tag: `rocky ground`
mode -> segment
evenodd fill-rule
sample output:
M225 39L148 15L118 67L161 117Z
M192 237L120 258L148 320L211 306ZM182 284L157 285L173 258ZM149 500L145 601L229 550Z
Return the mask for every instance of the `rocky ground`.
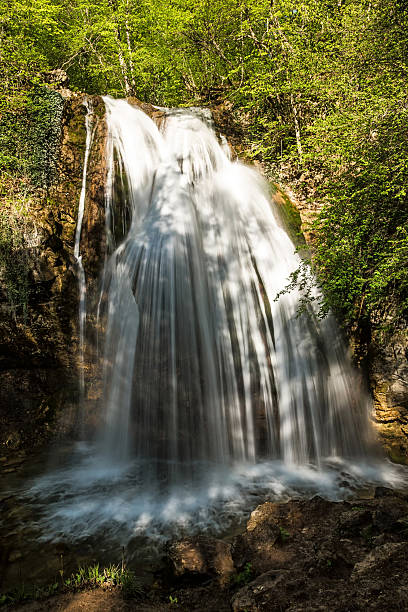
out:
M179 610L187 612L246 612L275 611L308 612L327 611L336 612L408 610L408 584L406 578L408 563L408 494L377 487L369 497L340 502L331 502L318 497L307 500L295 500L285 503L266 503L257 507L251 514L245 531L228 542L203 535L171 543L166 555L167 569L157 574L152 585L139 592L135 599L124 600L118 588L101 588L76 592L66 592L46 600L29 603L16 609L24 611L67 610L107 611L120 610L156 611L161 610Z

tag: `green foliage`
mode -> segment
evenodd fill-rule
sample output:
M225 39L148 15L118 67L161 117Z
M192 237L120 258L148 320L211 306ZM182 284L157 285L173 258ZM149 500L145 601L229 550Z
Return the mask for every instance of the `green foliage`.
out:
M120 578L120 582L122 593L124 599L132 599L141 596L143 589L142 585L138 580L133 572L126 569L121 572Z
M63 99L59 93L43 86L34 88L29 98L27 108L30 123L28 143L31 152L28 156L28 173L32 183L36 186L46 188L52 183L56 173L56 164L58 147L60 142L61 126L61 121L63 110Z
M203 0L166 2L162 0L103 0L97 3L86 0L21 0L18 4L0 0L0 169L14 178L16 185L48 187L54 174L62 101L56 93L44 88L45 74L56 67L68 72L72 89L118 96L132 95L161 106L229 100L234 115L245 128L245 143L252 157L261 159L276 179L296 182L303 195L319 202L323 207L312 229L316 239L313 264L324 293L321 313L332 307L348 325L392 326L408 316L407 250L408 207L406 186L408 182L407 81L408 63L408 13L402 0L273 0Z
M103 568L97 563L86 568L81 567L68 579L63 583L67 587L81 588L89 586L110 585L121 587L122 594L125 599L136 597L143 591L140 583L133 572L125 567L113 564L107 567Z
M0 169L9 173L13 173L25 177L35 187L47 188L52 182L56 172L56 163L58 146L60 141L61 123L63 108L63 100L60 94L43 86L33 85L17 110L7 110L0 117Z
M66 591L73 591L85 588L101 586L115 586L121 589L121 592L124 599L132 599L141 595L143 591L142 585L138 580L133 572L125 567L113 564L103 568L96 564L86 567L81 567L68 578L64 580L63 577L64 572L62 557L61 559L61 567L59 571L61 582L54 582L42 587L29 587L23 584L9 593L0 594L0 606L10 604L14 605L20 603L31 600L39 600L44 599L52 595L61 590Z
M27 305L29 297L29 271L26 246L24 238L24 217L11 214L11 208L6 208L0 211L0 278L5 286L7 299L14 313L26 313Z
M284 528L280 526L279 529L280 533L279 538L282 543L285 543L290 537L290 533Z
M253 573L252 564L248 562L245 566L243 570L232 577L232 583L236 586L241 586L247 584L251 581L253 577Z
M380 323L386 319L404 317L408 314L408 280L406 272L408 263L408 243L407 239L408 217L408 203L405 198L404 187L395 183L398 176L407 178L407 169L398 170L398 160L393 158L390 142L393 133L398 130L395 126L387 137L387 142L382 153L382 160L372 159L377 156L376 146L361 153L359 161L355 161L347 171L328 179L326 189L328 203L315 223L318 239L315 260L327 296L338 311L350 322L357 322L361 316L369 316L372 321ZM400 128L400 143L406 147L403 155L408 157L408 139L406 133Z

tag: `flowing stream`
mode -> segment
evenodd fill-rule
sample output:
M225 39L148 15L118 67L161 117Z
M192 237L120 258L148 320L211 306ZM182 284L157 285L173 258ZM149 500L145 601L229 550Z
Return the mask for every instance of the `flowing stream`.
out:
M98 315L104 334L104 362L103 423L92 442L78 444L74 452L59 451L60 464L16 488L30 510L37 540L92 542L91 547L120 554L121 546L129 546L140 560L143 549L151 552L167 538L200 530L223 534L242 522L256 505L266 499L287 499L293 496L322 494L332 499L344 498L369 483L396 484L400 477L376 452L369 417L370 403L353 368L332 316L320 321L310 305L299 313L301 292L280 293L301 261L280 222L265 181L255 170L231 158L226 141L216 136L208 111L197 109L165 109L159 124L125 101L105 97L107 124L106 242L108 251L102 276ZM86 194L86 174L92 138L91 111L88 107L86 151L75 247L79 270L81 350L83 355L85 304L85 283L79 247Z

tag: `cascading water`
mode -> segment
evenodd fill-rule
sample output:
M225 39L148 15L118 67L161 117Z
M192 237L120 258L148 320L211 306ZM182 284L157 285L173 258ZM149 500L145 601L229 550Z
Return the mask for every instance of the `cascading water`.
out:
M132 546L139 559L144 543L150 556L155 541L203 529L222 534L263 500L319 493L335 500L368 483L401 483L398 472L372 454L368 401L357 380L331 316L320 322L311 308L299 316L299 291L278 295L299 263L294 247L275 216L264 180L252 169L230 158L227 145L216 137L208 110L165 110L158 127L148 116L125 101L105 97L107 129L106 243L109 251L103 271L98 311L104 335L104 363L103 424L94 444L81 443L57 468L34 480L26 494L43 538L74 541L98 535L98 552L105 543L115 556L119 545ZM79 245L91 135L89 122L75 253L80 267Z
M293 244L277 221L263 180L251 169L231 159L206 121L190 110L169 112L161 130L141 111L120 100L105 98L109 136L108 158L109 166L108 204L109 234L114 235L114 216L124 210L129 221L121 230L123 237L106 264L104 290L107 313L106 350L106 421L104 445L112 457L147 459L176 479L192 470L195 462L217 466L269 458L297 464L316 463L334 455L346 458L365 457L369 432L367 399L357 383L332 320L318 321L312 310L298 316L299 291L275 299L299 263Z
M86 139L82 178L82 183L78 208L78 213L76 230L75 234L74 255L78 268L79 309L79 355L80 365L79 372L80 380L79 382L81 401L83 401L85 388L84 367L84 350L85 336L86 314L86 282L85 273L80 252L80 246L86 194L87 171L90 152L93 136L93 121L92 106L90 100L85 100L84 105L86 109L85 125L86 127Z

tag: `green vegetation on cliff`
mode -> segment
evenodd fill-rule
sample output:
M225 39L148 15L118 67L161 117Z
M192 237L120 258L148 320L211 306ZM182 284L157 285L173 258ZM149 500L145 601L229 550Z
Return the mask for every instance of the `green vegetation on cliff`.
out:
M53 103L56 117L59 111L57 99L48 99L41 88L47 72L60 68L67 72L72 89L123 96L133 94L154 104L169 105L197 103L224 104L233 118L244 128L245 144L253 157L263 160L277 180L293 184L302 196L323 205L314 225L314 261L327 300L348 325L392 326L408 315L408 129L407 71L408 67L408 10L404 0L193 0L100 0L23 0L13 3L0 0L0 170L12 178L15 189L38 183L41 173L33 159L45 160L30 143L38 130L35 123L48 114L43 109ZM42 135L36 138L43 148Z

